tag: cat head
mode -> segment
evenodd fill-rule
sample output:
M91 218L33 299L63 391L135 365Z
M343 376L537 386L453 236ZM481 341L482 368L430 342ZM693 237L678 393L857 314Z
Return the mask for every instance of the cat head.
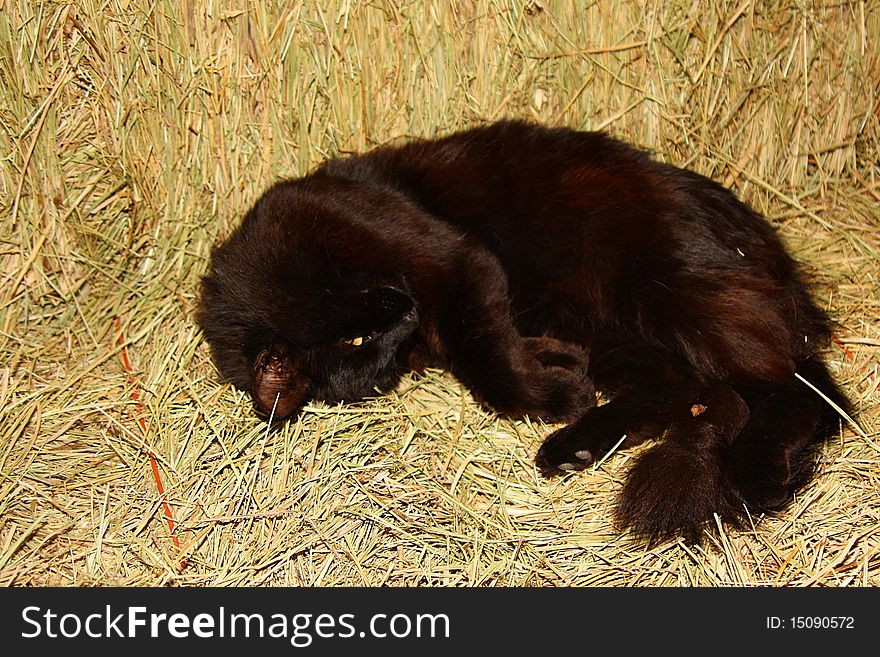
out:
M398 382L410 338L419 324L418 306L402 274L349 269L330 249L303 246L302 228L287 221L278 221L257 206L228 240L213 250L209 270L202 282L197 318L221 375L240 389L250 392L259 415L283 419L296 413L307 400L351 401L392 388Z
M407 340L418 326L418 308L404 281L382 275L360 274L341 277L330 286L289 282L290 286L275 286L265 280L230 279L223 275L221 262L203 281L199 321L221 374L239 388L251 392L257 411L262 415L281 419L291 416L310 398L330 402L351 401L392 388L399 379L399 362Z

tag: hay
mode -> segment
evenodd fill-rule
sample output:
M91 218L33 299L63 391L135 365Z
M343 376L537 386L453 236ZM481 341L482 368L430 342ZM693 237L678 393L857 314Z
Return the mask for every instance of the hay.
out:
M880 5L876 2L692 2L684 0L587 3L472 1L414 3L334 1L296 2L0 2L0 276L0 583L7 585L404 585L483 586L880 585L880 323L880 98ZM722 527L698 550L676 542L648 550L610 528L610 509L633 452L618 452L590 472L547 483L538 476L531 460L548 427L527 421L504 421L478 407L453 378L438 371L407 379L395 394L351 406L311 406L299 420L268 432L242 395L220 382L193 320L195 293L211 244L228 233L259 192L276 177L303 173L327 156L417 135L433 135L506 115L586 128L604 128L727 184L769 217L817 279L820 299L841 327L828 359L853 398L864 437L846 426L823 452L819 475L785 513L740 531ZM181 548L175 547L162 508L167 499ZM166 495L159 496L148 453L154 453ZM133 360L133 385L121 359L120 337Z

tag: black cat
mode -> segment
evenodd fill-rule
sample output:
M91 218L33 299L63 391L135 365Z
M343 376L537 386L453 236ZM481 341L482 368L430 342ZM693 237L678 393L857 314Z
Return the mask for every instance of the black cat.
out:
M652 160L646 153L601 133L556 129L510 121L331 161L301 179L280 182L266 192L227 241L214 250L209 273L204 277L198 318L222 376L251 393L260 414L289 418L308 400L349 401L394 387L402 371L444 366L498 412L569 423L548 437L535 458L543 475L583 469L623 439L621 447L664 437L639 457L629 474L616 509L616 523L654 541L679 535L695 541L714 513L729 521L782 508L813 473L815 448L840 425L833 409L795 377L796 370L844 409L848 404L818 355L829 336L829 322L813 302L796 266L769 225L730 192L703 176ZM597 407L596 388L610 399Z

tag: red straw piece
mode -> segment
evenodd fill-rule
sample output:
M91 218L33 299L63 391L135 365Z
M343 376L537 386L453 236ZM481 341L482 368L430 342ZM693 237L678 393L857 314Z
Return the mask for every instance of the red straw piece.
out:
M142 431L145 444L147 431L138 392L135 386L133 371L124 342L120 319L117 315L115 322L118 335L118 343L121 347L123 366L128 375L128 382L132 389L131 398L136 401L135 406L138 415L138 421ZM170 505L165 498L165 494L156 457L152 451L148 449L148 455L158 490L173 543L179 552L180 548L179 538L176 532L176 525ZM184 570L187 564L184 558L180 560L180 569Z
M843 351L846 357L850 360L854 362L856 361L856 355L840 341L836 337L832 337L832 342ZM868 377L872 385L876 383L877 375L873 374ZM864 373L868 371L868 366L862 365L861 369Z

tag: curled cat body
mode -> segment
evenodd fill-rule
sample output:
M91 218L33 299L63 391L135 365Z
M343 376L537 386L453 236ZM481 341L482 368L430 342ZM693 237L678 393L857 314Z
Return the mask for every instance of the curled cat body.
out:
M502 414L539 418L563 425L548 436L535 457L540 472L547 477L588 467L610 450L653 440L630 467L615 508L616 525L653 541L679 537L696 541L715 514L733 524L748 516L781 510L813 475L817 447L840 428L836 411L795 376L796 371L844 410L849 405L820 356L830 336L830 322L814 302L801 271L767 221L728 190L701 175L657 161L643 151L602 133L503 121L437 138L420 140L330 160L305 177L280 181L265 192L227 240L215 248L202 286L198 319L222 377L251 394L258 413L284 419L296 415L308 400L351 401L392 389L404 372L440 366L450 371L483 403Z

